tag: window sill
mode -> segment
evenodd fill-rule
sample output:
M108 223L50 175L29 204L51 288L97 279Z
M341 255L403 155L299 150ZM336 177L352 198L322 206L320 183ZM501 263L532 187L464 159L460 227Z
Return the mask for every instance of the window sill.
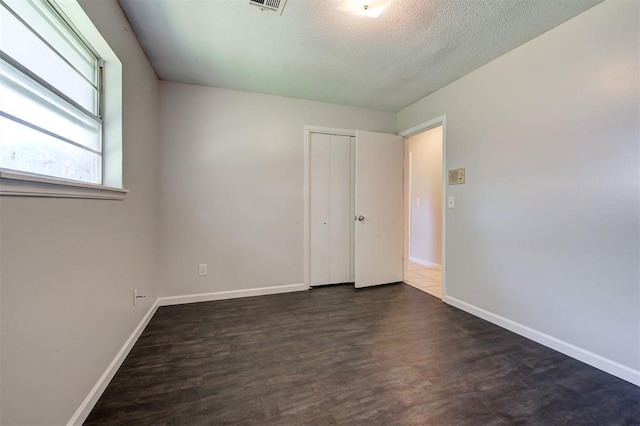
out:
M117 188L85 183L45 177L29 175L12 172L0 171L0 196L43 197L66 198L96 199L115 200L123 200L129 191L123 188Z

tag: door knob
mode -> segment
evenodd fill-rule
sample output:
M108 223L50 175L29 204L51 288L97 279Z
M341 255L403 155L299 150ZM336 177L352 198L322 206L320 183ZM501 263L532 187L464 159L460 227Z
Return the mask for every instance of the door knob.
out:
M363 221L365 220L365 217L361 215L359 215L358 217L357 215L357 220L362 222Z

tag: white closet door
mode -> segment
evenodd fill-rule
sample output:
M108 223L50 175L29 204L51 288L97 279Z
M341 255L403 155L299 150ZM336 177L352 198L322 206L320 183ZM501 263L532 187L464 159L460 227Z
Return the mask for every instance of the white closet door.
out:
M403 220L402 190L403 178L403 140L401 136L361 131L356 132L356 214L358 218L355 237L355 287L364 287L402 281L402 242Z
M331 136L323 134L312 134L310 149L310 207L310 217L311 221L310 234L310 277L312 286L330 283L330 234L329 229L330 167Z
M310 217L311 221L310 236L310 282L311 286L348 282L352 282L352 245L353 233L352 222L353 218L352 203L353 196L351 171L352 167L351 140L349 136L319 134L313 133L311 137L310 152Z

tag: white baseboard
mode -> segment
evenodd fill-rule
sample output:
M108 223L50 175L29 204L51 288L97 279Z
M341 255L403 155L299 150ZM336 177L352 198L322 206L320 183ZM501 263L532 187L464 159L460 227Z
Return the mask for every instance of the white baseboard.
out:
M409 257L409 261L425 266L440 269L442 269L442 265L421 259L413 257Z
M501 327L548 347L622 379L640 387L640 371L631 368L551 336L503 317L450 296L443 297L444 302L471 314L486 320Z
M110 382L151 319L159 306L156 300L118 352L115 357L71 418L67 424L69 426L82 425Z
M284 293L300 291L304 291L310 289L304 284L293 284L287 285L247 289L195 294L176 296L162 297L157 300L159 306L165 306L201 302L229 299L267 295Z

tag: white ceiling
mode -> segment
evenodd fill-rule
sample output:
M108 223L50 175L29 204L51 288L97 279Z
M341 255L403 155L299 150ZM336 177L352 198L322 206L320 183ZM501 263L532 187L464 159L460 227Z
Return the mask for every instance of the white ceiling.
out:
M345 0L288 0L282 14L258 9L246 0L119 0L122 7L158 76L164 80L240 90L387 110L397 111L595 5L603 0L368 0L370 4L389 3L378 19L343 11Z

